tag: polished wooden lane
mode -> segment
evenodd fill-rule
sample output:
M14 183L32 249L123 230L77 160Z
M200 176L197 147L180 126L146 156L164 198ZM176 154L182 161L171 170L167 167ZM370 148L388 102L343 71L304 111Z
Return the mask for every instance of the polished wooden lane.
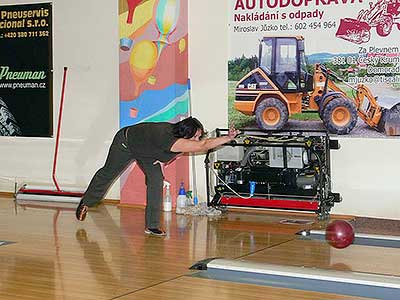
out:
M182 277L172 281L160 284L155 287L150 288L119 298L119 300L137 300L142 299L165 300L185 300L189 299L196 300L222 300L229 299L252 300L270 300L293 299L297 300L346 299L369 299L366 298L347 296L336 294L331 294L307 291L289 289L254 285L248 284L219 281L186 277Z
M287 242L275 247L269 248L247 256L243 259L247 261L251 261L255 262L259 261L267 263L283 265L313 267L344 271L349 271L394 276L400 277L400 264L393 262L400 262L400 248L375 247L373 246L351 245L343 249L337 249L330 246L324 240L306 240L296 239Z
M279 234L270 235L268 231L249 233L233 230L219 229L220 223L202 217L195 218L170 214L165 214L165 227L170 230L167 238L150 237L143 234L144 211L140 209L120 208L113 206L101 206L90 212L85 222L76 222L73 210L69 209L39 208L15 206L13 200L3 198L0 202L0 240L12 241L17 243L0 247L0 299L110 299L134 290L141 289L189 273L188 267L197 261L209 257L221 256L233 258L293 239L291 235Z
M320 228L324 224L300 225L284 225L279 222L284 216L249 213L231 212L219 218L195 217L176 215L174 213L164 214L164 225L168 232L167 238L150 237L143 234L144 211L140 209L102 205L90 212L84 223L76 221L72 207L48 208L38 207L37 203L33 205L15 206L13 199L0 199L0 240L12 241L16 243L0 247L0 300L83 299L116 299L123 296L130 297L138 293L144 293L143 296L135 299L148 299L144 292L148 289L150 294L159 287L165 285L171 298L180 299L182 292L178 290L173 298L174 285L198 282L199 287L210 286L210 292L215 292L216 287L225 296L216 299L238 299L232 290L246 288L239 284L219 282L183 277L193 272L187 269L197 261L210 257L241 258L269 249L274 249L292 243L297 237L293 234L304 228ZM186 293L185 299L208 299L209 294L201 296L200 289L196 297ZM267 287L250 286L254 293L262 295ZM293 257L289 257L288 261L293 261ZM315 221L312 214L310 219Z

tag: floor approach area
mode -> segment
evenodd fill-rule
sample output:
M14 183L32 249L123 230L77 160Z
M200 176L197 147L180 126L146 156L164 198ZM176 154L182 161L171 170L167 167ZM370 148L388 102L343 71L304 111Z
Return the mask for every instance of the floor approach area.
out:
M90 211L84 223L75 219L73 205L58 205L50 207L39 203L17 203L11 198L0 198L0 300L80 299L85 300L178 299L217 299L364 299L359 296L337 293L262 285L194 276L202 271L189 269L195 262L216 257L233 260L246 260L253 263L257 262L290 267L305 267L342 272L354 272L399 277L400 273L400 259L400 249L361 245L352 245L344 249L331 248L323 239L304 240L297 233L303 230L323 230L328 222L318 222L315 215L276 212L230 211L219 217L198 217L163 213L163 224L169 235L163 238L144 235L144 213L143 209L122 207L114 205L102 205ZM389 235L399 235L399 226L397 222L347 217L355 226L356 232Z

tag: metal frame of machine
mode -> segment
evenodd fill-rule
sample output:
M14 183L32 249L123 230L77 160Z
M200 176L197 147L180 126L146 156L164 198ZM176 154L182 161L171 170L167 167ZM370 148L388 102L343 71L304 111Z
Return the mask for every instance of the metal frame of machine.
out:
M207 153L205 161L208 206L225 207L229 206L308 211L317 213L320 219L326 219L334 203L342 201L340 194L331 192L330 159L330 150L339 149L339 144L337 140L331 140L326 131L303 130L289 131L270 131L266 132L254 129L246 129L231 142L213 151ZM216 136L226 135L229 129L216 129Z

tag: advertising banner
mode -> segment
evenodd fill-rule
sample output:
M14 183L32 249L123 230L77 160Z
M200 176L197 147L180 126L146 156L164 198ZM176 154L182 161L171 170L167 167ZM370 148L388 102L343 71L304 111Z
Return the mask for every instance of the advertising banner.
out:
M119 0L120 62L119 69L120 91L120 128L144 122L176 122L188 116L190 96L188 86L188 26L187 19L188 4L187 0L149 0L143 1ZM146 201L146 188L144 175L136 161L125 172L121 178L121 203L143 205ZM182 181L188 189L189 179L189 161L187 156L181 156L164 167L164 177L171 185L171 194L176 195Z
M52 8L50 3L0 6L0 136L14 136L47 137L52 136L52 27Z
M266 130L283 129L325 129L334 134L355 137L384 137L400 135L400 21L400 0L230 0L230 14L229 29L230 49L228 66L229 74L229 119L239 127L258 127Z

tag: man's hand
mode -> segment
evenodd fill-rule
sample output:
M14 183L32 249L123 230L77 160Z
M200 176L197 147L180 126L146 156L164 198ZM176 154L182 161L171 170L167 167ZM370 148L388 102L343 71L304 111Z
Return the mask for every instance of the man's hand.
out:
M198 140L193 140L182 138L178 139L172 146L170 150L173 152L204 152L222 145L229 142L235 138L241 131L236 129L232 123L229 130L227 135L223 135L215 138L210 138L197 141Z
M231 123L228 133L228 137L232 140L240 133L240 130L235 129L235 127L233 123Z

